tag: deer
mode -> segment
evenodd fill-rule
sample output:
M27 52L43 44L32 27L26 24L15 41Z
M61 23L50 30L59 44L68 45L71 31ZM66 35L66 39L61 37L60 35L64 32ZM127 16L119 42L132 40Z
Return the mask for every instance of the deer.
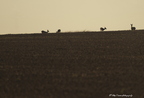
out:
M61 31L61 29L58 29L56 33L60 33Z
M100 30L103 31L107 29L105 26L104 28L102 27L101 26Z
M50 31L48 30L46 31L42 30L41 33L44 34L48 33Z
M133 24L131 24L131 30L136 30L136 27L133 27Z

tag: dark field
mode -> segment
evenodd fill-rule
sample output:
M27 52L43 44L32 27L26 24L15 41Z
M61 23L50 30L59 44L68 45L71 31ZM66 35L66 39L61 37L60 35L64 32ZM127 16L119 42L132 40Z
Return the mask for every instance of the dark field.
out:
M122 98L120 97L109 97L109 94L129 95L133 95L133 98L144 98L144 31L118 31L116 32L97 32L73 33L47 34L13 35L1 35L0 38L0 98Z

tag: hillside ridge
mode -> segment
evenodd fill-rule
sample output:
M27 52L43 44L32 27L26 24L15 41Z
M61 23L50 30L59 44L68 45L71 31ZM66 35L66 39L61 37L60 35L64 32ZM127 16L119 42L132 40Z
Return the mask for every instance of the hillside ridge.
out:
M25 33L21 34L23 33L19 34L1 34L0 36L4 36L7 35L5 36L14 35L39 35L43 34L41 35L54 34L74 34L83 33L81 34L88 33L125 33L129 32L128 33L133 32L137 33L135 32L144 32L144 29L140 29L142 30L133 30L135 31L129 30L119 30L115 31L117 30L107 31L79 31L69 32L65 32L57 33L53 32L45 34L39 33Z

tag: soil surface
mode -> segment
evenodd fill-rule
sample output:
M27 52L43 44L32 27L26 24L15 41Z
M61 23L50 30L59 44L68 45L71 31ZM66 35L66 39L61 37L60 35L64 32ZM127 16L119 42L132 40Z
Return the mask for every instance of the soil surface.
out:
M120 31L118 32L94 32L72 33L46 34L36 34L14 35L1 35L0 38L0 98L117 98L124 97L128 96L134 98L144 98L144 31L128 31L124 32Z

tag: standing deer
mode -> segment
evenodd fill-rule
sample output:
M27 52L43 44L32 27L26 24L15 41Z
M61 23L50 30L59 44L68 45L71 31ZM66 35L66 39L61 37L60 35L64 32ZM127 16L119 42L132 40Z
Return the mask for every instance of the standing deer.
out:
M131 24L131 30L136 30L136 27L133 27L133 24Z

